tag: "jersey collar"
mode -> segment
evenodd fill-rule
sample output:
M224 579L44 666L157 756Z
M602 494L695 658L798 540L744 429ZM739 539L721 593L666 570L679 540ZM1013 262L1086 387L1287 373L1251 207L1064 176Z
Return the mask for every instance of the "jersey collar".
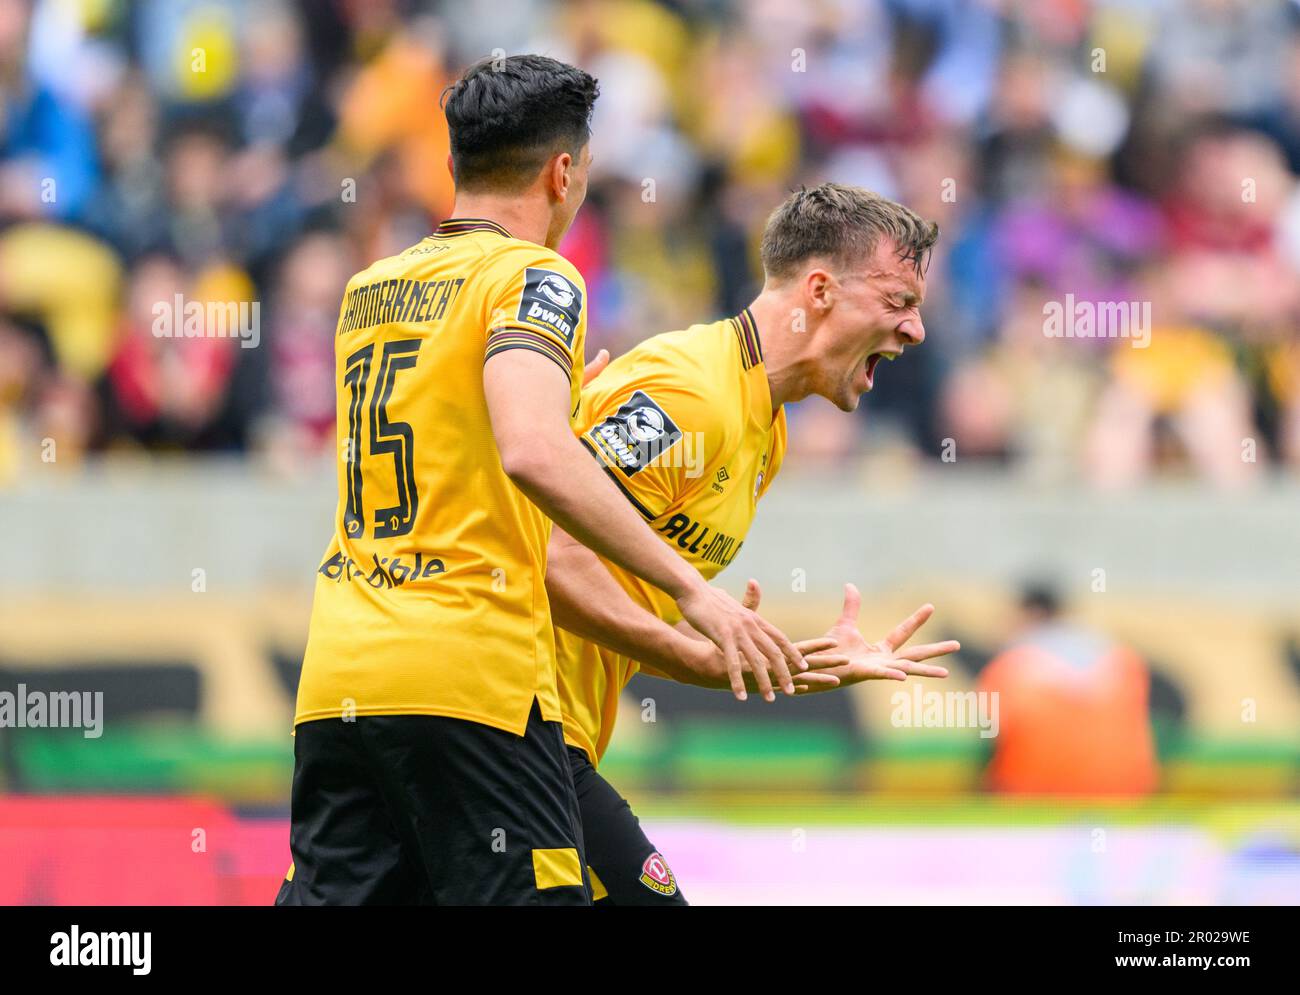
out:
M756 324L751 311L747 306L739 315L731 319L732 324L739 343L743 368L747 371L753 367L762 363L762 354L761 345Z
M433 237L445 238L481 231L491 232L506 238L512 237L504 227L488 219L474 218L449 218L440 223L434 233Z
M749 308L745 308L741 313L730 320L738 344L739 354L743 369L749 375L749 398L750 416L756 424L766 427L774 423L770 386L763 365L761 341L756 322Z

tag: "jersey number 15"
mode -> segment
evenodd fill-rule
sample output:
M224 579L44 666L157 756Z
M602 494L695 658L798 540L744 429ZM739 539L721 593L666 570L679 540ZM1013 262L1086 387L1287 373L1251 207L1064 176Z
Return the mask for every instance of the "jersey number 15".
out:
M410 422L389 420L387 410L398 372L415 367L421 339L384 342L376 379L376 387L369 400L369 455L388 455L392 457L397 497L396 506L374 509L374 538L401 536L411 532L418 508L414 466L414 435ZM364 536L363 479L361 460L361 415L365 407L375 346L372 342L347 358L343 383L349 389L347 455L345 474L347 489L344 526L348 536L354 539Z

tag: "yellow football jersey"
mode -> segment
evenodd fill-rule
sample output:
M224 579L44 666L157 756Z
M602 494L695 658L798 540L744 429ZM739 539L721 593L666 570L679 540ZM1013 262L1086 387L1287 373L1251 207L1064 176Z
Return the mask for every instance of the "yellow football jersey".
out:
M775 416L753 315L747 310L735 318L655 336L613 362L582 395L578 419L579 438L658 535L709 580L735 559L751 524L757 504L781 465L787 440L784 407ZM557 630L558 676L566 742L585 750L596 764L613 734L619 693L637 669L637 663L563 630ZM672 625L681 619L673 600L665 593L605 560L606 567L634 600Z
M577 412L586 324L583 279L569 262L543 246L516 239L494 222L456 218L442 223L434 234L396 256L378 261L348 282L335 337L339 499L334 534L318 572L309 636L298 693L295 723L339 715L424 714L468 719L522 735L535 697L545 719L559 721L553 634L544 582L550 522L509 480L501 468L482 385L485 359L505 349L524 348L548 357L570 376L572 410Z

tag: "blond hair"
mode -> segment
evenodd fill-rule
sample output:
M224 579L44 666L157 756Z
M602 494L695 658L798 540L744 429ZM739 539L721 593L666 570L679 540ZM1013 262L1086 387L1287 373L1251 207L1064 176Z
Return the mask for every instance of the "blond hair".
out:
M802 188L792 194L772 212L765 226L761 246L762 263L768 279L780 280L795 275L801 264L813 258L827 258L837 266L845 266L869 258L883 239L893 243L901 259L912 261L918 271L922 272L939 234L938 224L923 219L912 210L863 188L844 184L825 183L810 189Z

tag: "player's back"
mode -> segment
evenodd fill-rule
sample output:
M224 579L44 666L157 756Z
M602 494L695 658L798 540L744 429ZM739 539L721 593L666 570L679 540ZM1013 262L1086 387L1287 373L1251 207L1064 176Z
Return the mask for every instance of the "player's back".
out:
M583 345L582 280L572 266L544 247L512 238L492 222L458 218L399 255L378 261L352 278L345 293L335 343L339 467L335 533L318 572L316 595L294 722L348 714L432 714L467 719L522 733L535 696L545 718L559 720L554 684L554 648L543 578L550 523L504 475L493 435L481 376L485 358L501 348L523 347L545 354L570 374L576 404Z

